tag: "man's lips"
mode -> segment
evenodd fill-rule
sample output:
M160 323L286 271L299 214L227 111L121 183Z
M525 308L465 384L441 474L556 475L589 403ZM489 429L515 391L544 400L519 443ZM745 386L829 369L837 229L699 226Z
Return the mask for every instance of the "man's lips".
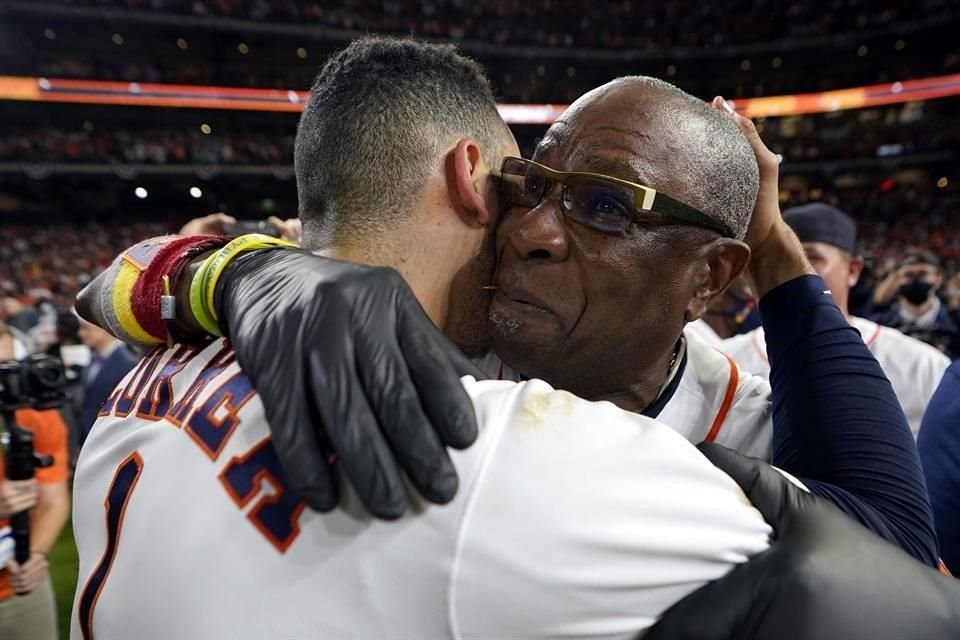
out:
M519 311L525 313L551 313L550 309L542 299L531 293L523 290L501 287L496 292L494 298L494 302L499 304Z

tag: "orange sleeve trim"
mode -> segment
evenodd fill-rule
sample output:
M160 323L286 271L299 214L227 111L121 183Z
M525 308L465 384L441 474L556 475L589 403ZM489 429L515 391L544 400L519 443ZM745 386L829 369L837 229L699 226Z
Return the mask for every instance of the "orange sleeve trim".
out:
M868 348L872 348L873 345L879 335L881 331L882 327L881 325L877 324L876 328L873 334L865 343Z
M728 384L722 404L708 433L705 439L706 442L714 442L719 433L732 405L739 381L739 374L738 367L732 358L724 354L730 366L730 372L728 380Z
M953 577L953 575L948 568L941 559L938 559L938 568L941 573L949 577Z

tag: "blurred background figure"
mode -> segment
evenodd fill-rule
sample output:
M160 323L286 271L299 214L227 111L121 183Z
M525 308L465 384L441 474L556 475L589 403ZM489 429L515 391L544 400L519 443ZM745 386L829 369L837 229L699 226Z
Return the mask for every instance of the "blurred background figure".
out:
M849 310L849 295L861 276L864 260L857 252L856 224L850 216L836 208L822 203L812 203L783 211L783 217L800 239L810 263L827 284L835 300L877 359L891 382L915 436L920 431L922 417L951 360L935 348L900 332L895 328L881 326L870 320L852 315ZM763 329L759 328L724 341L717 348L729 355L746 371L769 377L770 369ZM907 270L908 277L897 275L908 283L915 281ZM924 304L936 303L940 309L939 300L934 297ZM924 277L934 278L931 267ZM932 295L931 287L924 287L927 294Z
M930 402L924 417L917 444L934 514L934 519L940 548L941 558L954 575L960 575L960 360L950 366Z
M48 353L61 359L64 366L66 384L63 390L68 400L60 410L69 430L71 461L75 461L80 445L81 423L83 411L85 374L92 361L92 350L82 342L79 333L81 319L72 311L58 313L56 330L57 342L48 348Z
M728 338L749 332L760 326L760 315L754 294L746 277L742 276L735 280L727 290L713 301L703 317L687 325L684 335L693 335L709 344L716 346Z
M117 385L136 364L137 359L127 347L111 335L97 326L79 319L78 335L80 340L90 351L90 360L82 375L83 381L83 397L80 414L78 436L78 448L82 446L85 439L97 417L100 407Z
M16 298L9 296L0 300L0 319L5 321L6 334L11 344L10 359L23 359L33 351L33 342L30 337L30 332L38 323L38 315L35 310L27 306Z
M47 556L53 548L69 516L67 428L57 410L19 409L13 413L16 425L33 432L35 453L53 456L53 465L36 471L35 479L14 481L7 480L4 471L4 458L0 455L0 538L12 515L30 509L30 559L22 565L0 552L0 638L7 640L55 640L58 635L58 621ZM6 325L0 320L0 362L13 359L13 339ZM9 427L3 423L3 431Z
M911 250L903 259L896 270L891 272L877 288L874 297L874 319L880 324L897 328L906 334L915 337L936 347L953 358L960 356L960 329L954 315L937 295L945 281L940 259L933 252L926 250Z

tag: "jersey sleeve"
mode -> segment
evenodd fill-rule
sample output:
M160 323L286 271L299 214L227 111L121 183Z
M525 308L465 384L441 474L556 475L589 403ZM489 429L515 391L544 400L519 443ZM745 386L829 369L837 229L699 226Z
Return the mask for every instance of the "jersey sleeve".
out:
M67 428L59 412L55 409L40 411L26 409L17 411L15 415L17 422L21 426L31 430L34 436L34 449L37 454L53 456L53 463L50 467L36 469L36 481L41 484L53 484L67 480L68 471Z
M454 637L584 636L603 633L611 637L630 637L652 625L660 614L677 600L767 547L770 529L733 481L709 463L688 441L660 422L622 411L607 402L590 403L536 380L518 384L488 382L468 384L483 427L496 434L471 490L460 527L450 589L450 618Z

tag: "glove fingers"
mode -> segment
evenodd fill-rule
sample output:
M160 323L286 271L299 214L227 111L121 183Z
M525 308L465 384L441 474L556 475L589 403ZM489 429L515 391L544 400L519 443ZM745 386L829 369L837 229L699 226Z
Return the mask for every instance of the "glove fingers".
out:
M319 425L314 421L304 424L294 417L285 417L283 411L271 411L265 408L266 419L271 426L273 444L285 476L285 484L299 498L305 501L312 509L322 512L330 512L339 505L339 493L336 479L329 461L330 452L321 446L318 439L305 437L316 432Z
M743 490L752 504L760 511L766 521L778 531L783 524L791 498L798 499L793 493L801 491L768 464L757 459L748 457L715 443L704 442L697 445L702 454L717 467L732 477Z
M364 505L375 517L390 520L401 517L409 504L400 471L390 448L373 413L354 365L354 355L350 348L348 353L329 362L321 354L313 353L309 355L310 378L313 382L310 390L328 436L338 456L338 465Z
M366 364L359 372L366 394L399 463L419 493L429 501L442 504L451 501L456 493L458 482L456 471L437 432L424 412L419 390L411 378L407 364L395 340L368 340L369 332L361 331L358 335L357 360Z
M460 449L468 447L474 443L478 434L477 419L471 399L460 381L461 375L482 376L473 364L448 340L433 325L418 305L401 300L401 309L398 327L400 346L427 417L445 445Z
M307 387L306 373L295 363L275 358L272 364L266 364L257 379L267 421L270 427L274 447L285 475L288 488L315 510L325 512L335 509L340 501L336 477L329 461L329 447L324 446L321 436L322 425L319 416L311 407L312 392Z

